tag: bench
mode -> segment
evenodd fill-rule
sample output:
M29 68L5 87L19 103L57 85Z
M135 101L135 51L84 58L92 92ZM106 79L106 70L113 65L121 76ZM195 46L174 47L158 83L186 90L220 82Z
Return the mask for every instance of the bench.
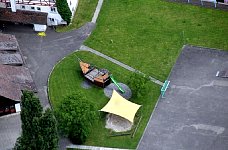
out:
M163 99L165 94L165 93L168 88L170 81L166 80L163 85L161 89L161 93Z

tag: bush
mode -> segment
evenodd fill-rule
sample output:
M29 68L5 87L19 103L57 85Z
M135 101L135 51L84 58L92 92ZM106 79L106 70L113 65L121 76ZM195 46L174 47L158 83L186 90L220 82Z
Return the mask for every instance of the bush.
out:
M88 101L87 100L81 93L77 93L66 97L65 98L62 104L57 108L56 113L57 118L59 126L59 129L75 143L80 144L84 143L90 132L93 126L97 121L98 117L98 111L95 106L95 105Z
M128 84L130 87L131 88L133 97L137 98L141 97L146 94L147 94L148 90L148 86L149 80L148 76L141 74L137 72L135 72L130 76L129 80L130 79L128 82Z
M57 9L63 20L67 22L68 25L71 21L72 14L67 2L67 0L56 0Z

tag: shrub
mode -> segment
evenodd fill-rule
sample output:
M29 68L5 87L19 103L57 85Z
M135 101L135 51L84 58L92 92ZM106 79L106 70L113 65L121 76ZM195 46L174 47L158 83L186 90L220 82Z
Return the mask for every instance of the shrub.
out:
M56 113L57 118L59 126L59 129L75 143L80 144L84 143L90 132L93 126L97 121L98 117L98 112L94 104L90 103L81 93L77 93L66 97L65 98L62 104L57 108Z
M144 95L148 92L148 85L149 81L148 83L149 79L148 76L141 74L137 72L135 72L130 76L129 80L130 79L128 82L128 84L130 87L131 88L133 97L138 98Z

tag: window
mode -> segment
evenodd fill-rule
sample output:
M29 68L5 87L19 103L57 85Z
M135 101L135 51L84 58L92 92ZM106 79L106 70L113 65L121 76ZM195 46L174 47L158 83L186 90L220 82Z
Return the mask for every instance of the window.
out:
M7 9L9 7L11 7L11 3L9 2L7 2L6 5Z
M36 8L38 9L36 10L41 11L41 8L39 7Z
M50 18L48 19L52 22L54 22L54 18Z
M31 7L32 10L36 9L34 8L36 7Z
M56 9L53 7L51 7L51 11L54 12L56 12Z
M25 9L25 6L23 5L20 7L23 9Z

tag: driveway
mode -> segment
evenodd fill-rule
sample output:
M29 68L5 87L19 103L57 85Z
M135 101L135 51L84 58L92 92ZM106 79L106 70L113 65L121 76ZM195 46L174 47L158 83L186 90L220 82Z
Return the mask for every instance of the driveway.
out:
M41 101L41 103L44 108L49 107L49 102L47 96L47 82L49 74L56 63L60 60L65 56L80 48L85 39L89 36L95 25L92 23L88 23L81 28L70 32L62 33L56 33L52 28L48 28L46 32L47 36L45 37L41 37L37 36L37 33L32 30L31 26L27 26L17 25L19 26L12 25L8 26L5 33L14 34L18 41L21 50L26 62L26 66L29 68L38 91L38 95Z
M48 77L51 71L55 64L65 56L80 48L85 39L88 37L95 26L96 25L92 23L88 23L81 28L70 32L62 33L56 33L53 29L49 28L46 32L47 36L45 37L39 37L36 32L34 32L31 26L23 25L7 25L6 29L3 33L11 34L15 35L18 41L21 50L23 55L26 62L25 66L27 66L30 71L37 88L38 93L41 103L44 108L50 107L47 95L47 83ZM21 131L21 127L20 114L4 117L0 117L0 136L1 134L0 143L0 149L3 150L11 149L14 145L15 142ZM67 139L60 139L60 149L64 149L69 142Z
M21 129L21 125L20 114L15 114L8 116L4 116L0 118L0 149L3 150L8 150L12 149L16 141L17 137L21 136L20 135Z
M228 112L228 78L220 78L215 76L218 70L228 69L228 52L197 47L185 46L176 63L170 75L169 79L171 82L171 88L169 88L166 94L166 98L162 99L160 97L157 107L149 121L148 125L142 138L138 146L138 150L215 150L227 150L228 146L228 118L227 120Z

